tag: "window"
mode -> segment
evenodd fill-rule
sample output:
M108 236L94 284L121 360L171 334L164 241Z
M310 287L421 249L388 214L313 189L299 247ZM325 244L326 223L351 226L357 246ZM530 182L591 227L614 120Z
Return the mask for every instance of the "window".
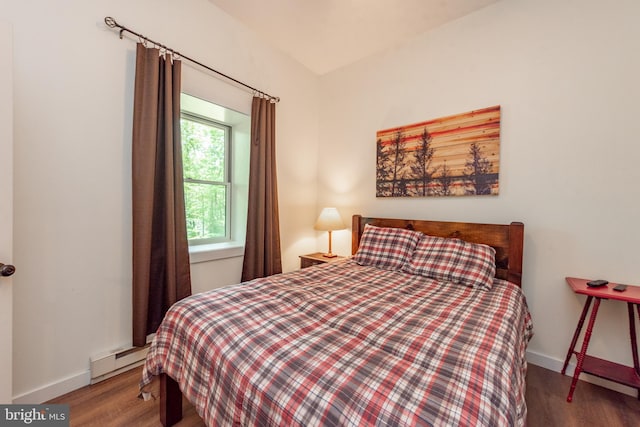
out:
M185 206L188 238L190 247L197 251L227 248L231 245L240 245L244 244L248 187L250 117L192 96L182 93L181 98L181 130L184 179Z
M183 111L181 117L181 129L184 177L185 204L187 223L187 237L194 244L210 243L229 240L230 197L229 144L231 129L208 118Z

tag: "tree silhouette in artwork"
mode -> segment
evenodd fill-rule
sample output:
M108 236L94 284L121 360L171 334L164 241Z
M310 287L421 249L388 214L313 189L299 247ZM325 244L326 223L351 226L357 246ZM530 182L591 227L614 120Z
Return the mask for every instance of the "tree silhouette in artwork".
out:
M414 152L414 163L410 166L416 181L420 183L416 191L418 195L427 196L428 185L431 180L432 175L429 171L429 167L433 158L434 150L431 146L432 137L431 136L425 127L421 136L421 140L418 146Z
M376 145L376 162L376 196L391 196L391 190L389 180L392 165L390 155L390 150L388 146L383 145L381 139L378 139Z
M399 196L404 197L409 196L409 185L410 179L406 178L403 173L403 177L399 179L395 189L395 196Z
M469 153L469 158L465 163L464 175L471 184L473 188L467 191L471 194L482 195L491 194L491 179L490 172L492 165L490 161L485 156L484 158L480 147L475 142L470 144Z
M451 196L451 189L453 182L453 178L451 172L446 163L446 160L444 160L443 165L439 167L442 171L440 176L438 179L439 184L438 195L443 196Z
M398 131L392 145L394 154L393 163L393 170L392 181L391 196L402 196L400 184L400 172L404 165L406 152L406 144L401 131ZM406 184L405 182L404 191L406 195Z

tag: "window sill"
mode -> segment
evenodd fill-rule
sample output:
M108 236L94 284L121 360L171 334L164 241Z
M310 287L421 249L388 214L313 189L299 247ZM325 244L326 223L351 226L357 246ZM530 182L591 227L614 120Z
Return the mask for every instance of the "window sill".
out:
M244 254L244 244L237 242L225 242L223 243L219 243L204 245L193 246L189 248L190 262L192 264L217 260L236 257L242 257Z

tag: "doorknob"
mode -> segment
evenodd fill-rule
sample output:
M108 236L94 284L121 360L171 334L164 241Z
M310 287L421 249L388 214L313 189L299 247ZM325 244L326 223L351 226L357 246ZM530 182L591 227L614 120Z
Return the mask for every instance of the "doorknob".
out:
M13 265L9 265L1 263L0 264L0 276L7 277L13 275L15 272L15 268Z

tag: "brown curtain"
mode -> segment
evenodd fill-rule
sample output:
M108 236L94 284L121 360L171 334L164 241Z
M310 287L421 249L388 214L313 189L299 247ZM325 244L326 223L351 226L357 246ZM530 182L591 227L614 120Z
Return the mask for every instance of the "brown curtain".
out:
M275 103L262 97L254 97L252 105L251 126L251 145L248 213L245 249L242 276L242 281L245 281L282 272L276 170L275 135Z
M137 44L132 151L133 255L133 343L136 347L145 345L147 335L155 332L168 308L177 301L191 294L190 271L184 202L183 175L180 133L180 91L181 63L162 56L158 50Z

